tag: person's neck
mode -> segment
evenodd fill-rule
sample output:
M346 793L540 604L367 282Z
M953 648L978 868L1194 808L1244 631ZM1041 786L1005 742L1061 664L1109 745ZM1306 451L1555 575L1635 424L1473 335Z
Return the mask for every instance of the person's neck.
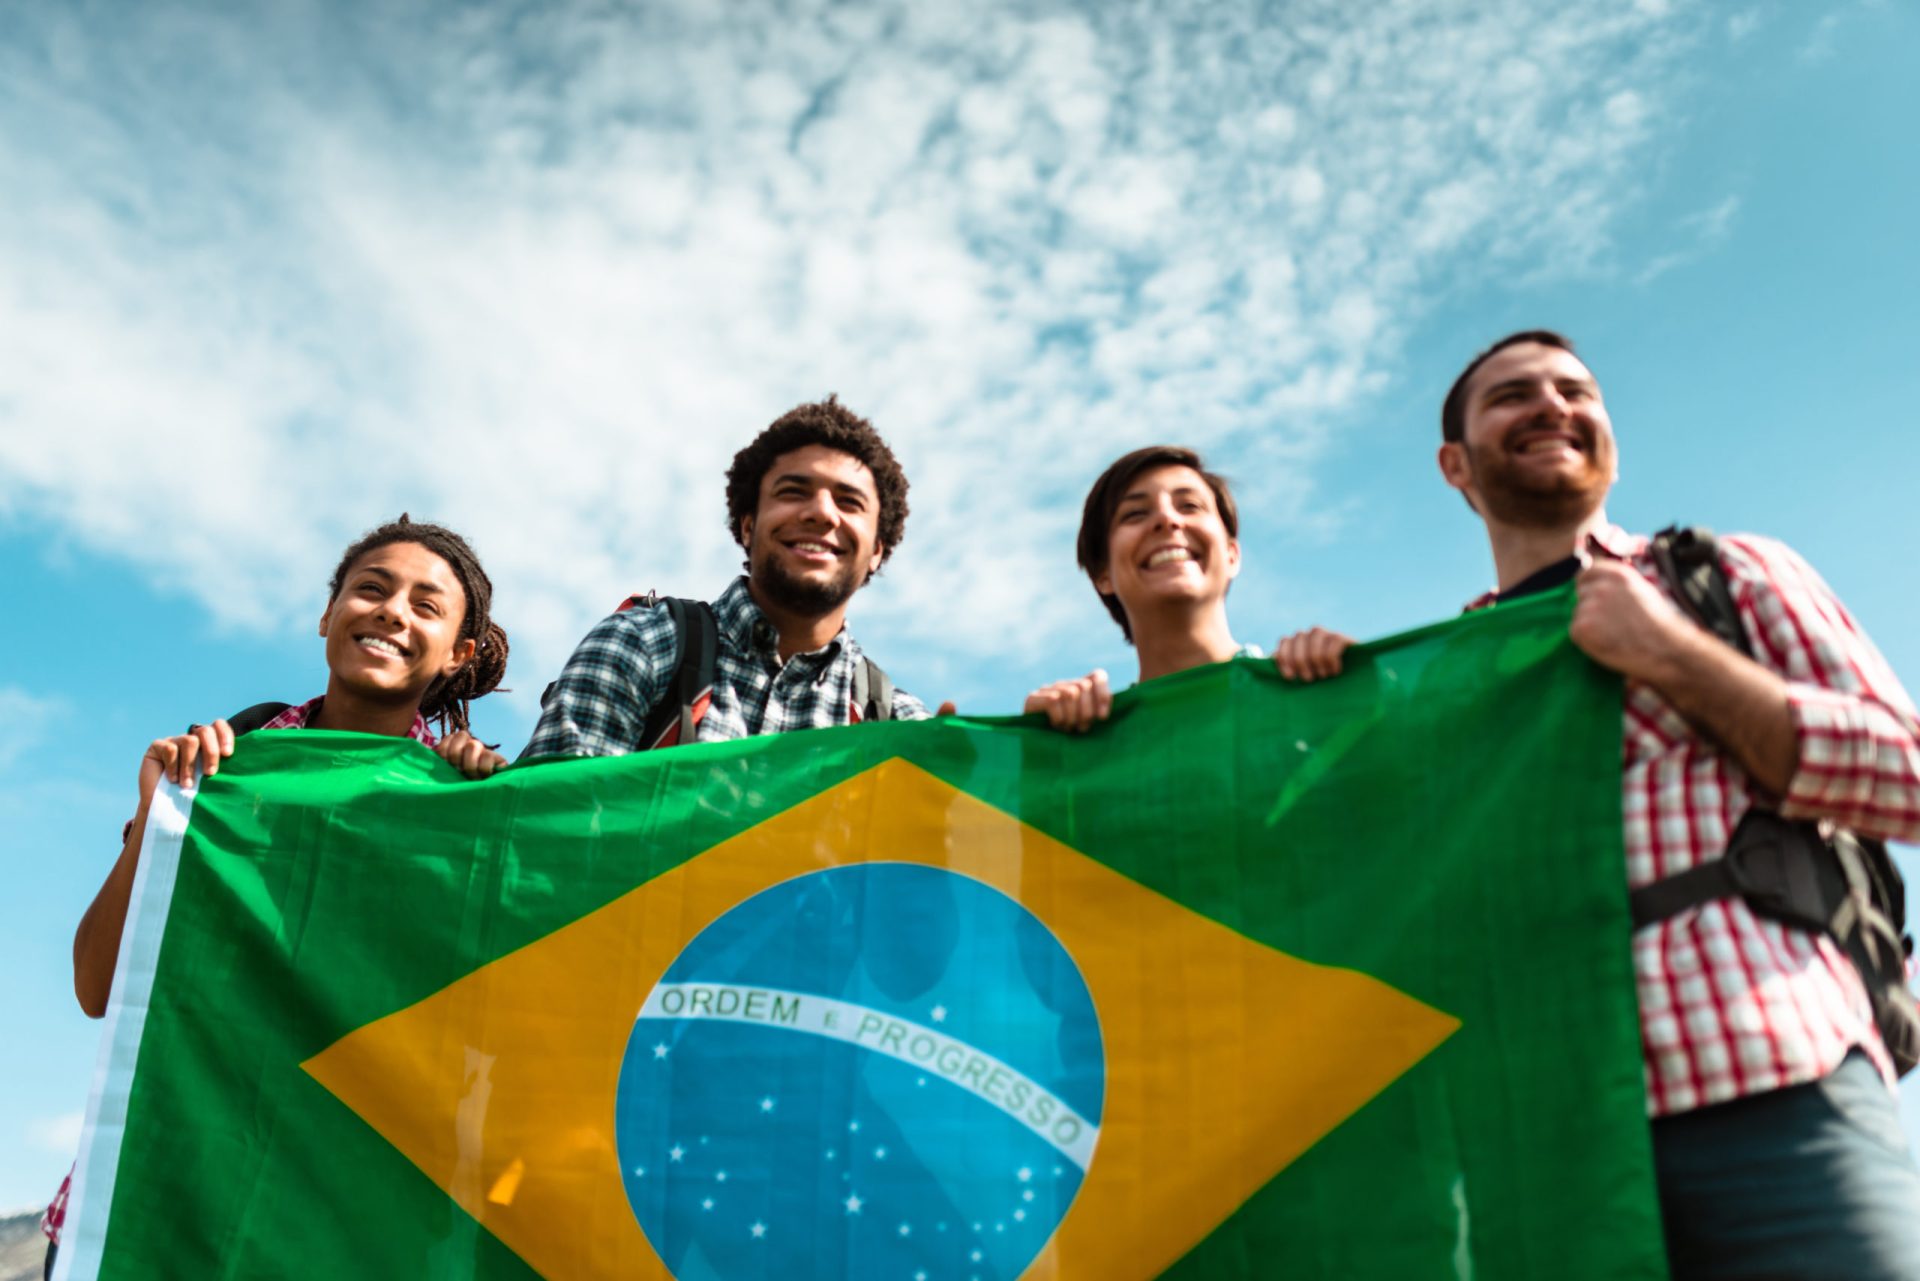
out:
M749 578L748 585L749 594L763 615L776 630L778 657L783 664L796 654L818 650L830 643L843 629L847 606L845 602L825 615L804 615L769 602L757 585Z
M1547 528L1510 525L1488 520L1486 524L1495 565L1498 589L1505 592L1533 574L1574 554L1585 545L1588 537L1609 524L1603 509L1596 510L1572 526Z
M1142 619L1134 628L1134 641L1140 664L1139 680L1145 681L1194 667L1224 661L1235 656L1239 648L1231 635L1223 608L1215 604L1201 614L1179 611L1159 619Z
M418 703L397 703L374 700L341 687L336 680L331 679L320 707L308 722L308 728L346 731L399 737L410 734L418 714Z

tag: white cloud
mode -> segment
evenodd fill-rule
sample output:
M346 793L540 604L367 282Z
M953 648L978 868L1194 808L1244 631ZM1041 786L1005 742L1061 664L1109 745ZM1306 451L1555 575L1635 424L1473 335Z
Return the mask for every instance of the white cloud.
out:
M47 737L48 732L59 718L70 713L69 704L57 697L37 696L16 687L0 686L0 769L6 769Z
M516 685L536 690L590 619L631 588L711 594L738 560L723 531L720 474L733 450L788 405L835 390L892 436L914 480L913 519L896 565L856 613L865 632L981 656L1038 646L1083 611L1068 548L1078 492L1110 455L1151 438L1180 437L1224 458L1263 511L1325 521L1311 481L1329 418L1366 395L1435 294L1497 274L1588 271L1645 162L1686 25L1663 5L1394 2L1241 22L1200 3L1129 10L899 4L772 8L684 1L637 10L557 5L532 22L504 9L411 10L313 3L242 23L219 8L134 8L107 35L52 5L24 11L1 47L0 351L0 515L52 520L83 544L121 556L229 619L264 626L308 617L334 551L357 530L406 508L470 531L485 556L516 643Z
M39 1151L68 1156L77 1152L84 1125L84 1113L76 1111L29 1122L26 1131L26 1139L29 1146Z

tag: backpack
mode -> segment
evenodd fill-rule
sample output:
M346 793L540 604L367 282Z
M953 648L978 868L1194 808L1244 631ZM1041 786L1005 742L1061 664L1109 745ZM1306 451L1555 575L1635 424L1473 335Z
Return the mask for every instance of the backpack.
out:
M233 733L237 737L261 728L290 708L291 704L280 702L267 702L251 706L226 718Z
M680 642L673 677L645 719L637 750L649 750L694 742L697 727L710 708L717 656L717 620L709 602L659 596L651 592L630 597L615 610L616 614L637 608L665 608ZM892 720L894 687L890 678L870 657L866 657L855 669L851 699L857 723ZM550 684L542 698L543 706L556 686Z
M1901 1076L1920 1064L1920 1005L1906 983L1906 964L1914 945L1906 930L1904 881L1883 842L1838 829L1828 838L1812 820L1789 820L1772 811L1752 807L1738 825L1723 856L1639 888L1630 895L1635 929L1720 898L1742 896L1756 914L1827 935L1838 943L1857 967L1869 996L1875 1022ZM1695 622L1749 658L1754 655L1718 557L1715 536L1705 527L1670 527L1654 535L1650 549L1661 576L1683 608Z

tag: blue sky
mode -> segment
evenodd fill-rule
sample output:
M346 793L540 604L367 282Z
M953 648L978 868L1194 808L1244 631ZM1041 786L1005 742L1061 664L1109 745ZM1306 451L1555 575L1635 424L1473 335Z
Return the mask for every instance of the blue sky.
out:
M1678 519L1783 536L1818 565L1911 685L1920 683L1913 503L1920 173L1911 136L1920 17L1898 3L1276 3L1228 16L1207 5L475 6L284 3L242 24L216 5L15 6L0 42L0 440L0 821L9 833L0 929L6 1039L0 1046L0 1209L45 1198L70 1158L96 1038L69 995L70 930L111 861L147 740L262 699L307 697L325 678L315 626L333 556L358 531L405 509L468 531L488 564L514 648L510 693L480 705L478 727L513 749L526 738L534 697L588 623L631 589L713 595L738 561L724 531L721 472L730 453L786 406L836 390L892 437L915 484L909 532L885 577L856 602L855 629L904 687L981 712L1011 711L1031 685L1099 663L1129 673L1129 655L1071 561L1083 488L1111 455L1158 438L1196 444L1239 487L1246 561L1231 607L1244 641L1318 622L1373 636L1450 614L1491 577L1480 528L1433 470L1438 400L1461 361L1499 332L1546 323L1575 335L1603 383L1622 447L1614 519L1642 529Z

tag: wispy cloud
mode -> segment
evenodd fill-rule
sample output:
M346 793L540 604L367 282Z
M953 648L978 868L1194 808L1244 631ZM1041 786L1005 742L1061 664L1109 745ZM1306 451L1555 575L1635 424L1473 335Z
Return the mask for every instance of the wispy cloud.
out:
M222 7L140 6L90 24L53 5L22 12L0 50L0 351L0 516L47 518L243 623L306 617L331 554L355 530L405 508L470 529L487 558L525 665L550 670L588 620L630 587L711 593L738 558L725 541L719 475L731 451L787 405L834 389L893 436L914 481L914 518L886 585L859 612L866 630L984 655L1042 643L1069 616L1071 513L1084 484L1112 453L1153 438L1178 438L1227 456L1260 507L1281 520L1325 513L1313 481L1329 420L1377 387L1409 326L1438 294L1462 282L1591 270L1663 120L1666 75L1690 29L1663 4L1550 6L1405 0L1366 6L773 5L681 2L636 9L304 5L237 22Z
M84 1124L84 1113L77 1111L35 1120L28 1123L25 1136L28 1146L38 1151L56 1154L71 1155L77 1151Z
M1820 63L1828 61L1835 55L1835 35L1842 22L1842 13L1834 11L1822 15L1801 47L1798 55L1801 61L1808 63Z
M70 711L64 700L48 696L37 696L17 687L0 686L0 769L6 769L31 749L43 741L58 718Z
M1679 219L1670 242L1678 247L1654 257L1641 266L1634 276L1636 284L1646 285L1676 268L1701 259L1725 241L1741 208L1741 197L1731 194L1710 206L1695 211Z

